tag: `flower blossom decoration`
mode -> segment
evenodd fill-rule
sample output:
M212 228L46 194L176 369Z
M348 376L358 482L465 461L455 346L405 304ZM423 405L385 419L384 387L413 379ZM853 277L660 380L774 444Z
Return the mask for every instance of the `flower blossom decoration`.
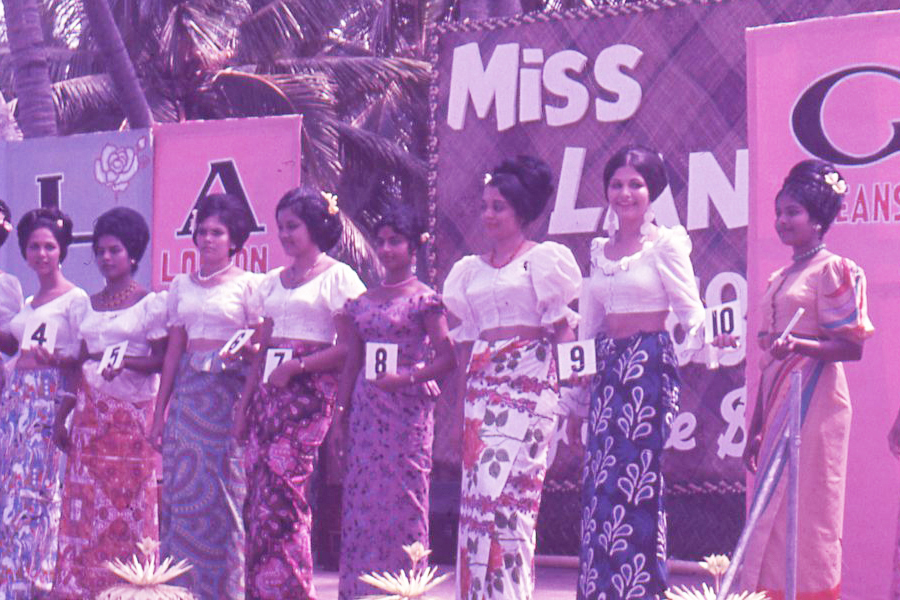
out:
M139 561L137 555L132 555L130 562L123 562L117 558L112 561L107 561L103 564L107 569L129 583L116 585L105 590L97 596L97 600L195 600L195 596L188 589L166 584L172 580L193 568L184 559L173 565L173 557L168 557L157 566L156 555L160 543L149 538L145 538L137 545L143 557L143 561Z
M338 201L337 195L329 192L322 191L321 194L322 198L326 200L327 206L327 211L329 215L335 215L339 212Z
M714 577L714 588L709 587L705 582L700 589L683 586L675 586L665 591L665 597L669 600L716 600L720 589L721 579L726 573L730 565L730 559L724 555L708 555L698 564ZM725 600L769 600L769 596L764 592L744 592L729 593Z
M11 222L7 220L4 214L0 213L0 225L5 231L10 232L13 230L13 226Z
M424 244L428 242L431 238L430 234L427 232L425 232L421 234L420 239L420 243Z
M836 172L830 172L824 176L824 180L832 189L836 194L842 195L846 193L848 188L846 181L840 178L840 175Z
M436 577L437 567L424 565L420 567L419 563L426 561L431 550L425 548L423 544L418 541L412 544L402 546L412 562L412 568L408 573L402 570L396 575L388 573L372 573L361 575L359 579L383 591L386 595L367 596L362 600L405 600L412 599L427 600L425 594L451 576L452 572Z
M127 187L142 165L142 161L138 154L146 148L147 142L146 137L141 137L135 147L118 147L109 143L104 146L94 164L94 175L97 182L111 188L116 193L124 191Z

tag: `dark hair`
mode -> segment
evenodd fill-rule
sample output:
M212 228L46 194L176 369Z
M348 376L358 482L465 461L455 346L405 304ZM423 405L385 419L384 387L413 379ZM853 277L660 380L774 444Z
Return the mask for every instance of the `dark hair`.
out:
M209 217L215 216L219 218L228 231L230 240L233 246L229 251L230 257L242 249L244 244L248 238L253 225L253 217L246 205L236 196L226 193L220 194L210 194L200 199L196 206L196 213L192 238L196 246L198 226Z
M407 241L410 251L414 252L420 248L423 242L422 237L425 232L424 228L411 210L397 207L389 210L377 220L372 230L376 235L384 227L390 227Z
M839 193L835 188L843 185L846 189L846 183L840 184L843 178L833 164L815 159L809 159L797 163L790 171L783 183L779 195L785 194L794 199L803 206L813 220L822 226L821 235L825 234L841 209L844 193ZM829 179L834 179L834 184L827 182L825 178L830 175Z
M6 203L0 198L0 247L4 244L7 239L9 234L12 229L12 216L11 211Z
M329 202L320 191L306 187L300 187L291 190L284 194L276 206L276 214L283 210L289 210L298 218L303 221L312 240L321 251L326 252L333 248L341 238L343 227L339 213L330 214L329 209Z
M554 190L551 171L547 163L536 157L525 155L520 155L513 159L506 159L490 172L490 179L486 184L497 188L504 198L508 201L523 224L527 224L535 220L543 211L551 194Z
M668 180L664 163L662 157L656 152L648 148L637 145L630 145L622 148L610 157L603 170L604 193L608 189L610 181L617 170L625 166L633 167L643 178L648 188L650 202L655 201L662 193L668 185Z
M70 217L56 208L37 208L24 213L17 226L17 234L20 250L24 259L29 239L32 233L39 228L46 228L52 233L60 249L60 264L66 258L68 247L72 242L73 223Z
M92 249L96 255L99 241L102 236L106 235L114 237L119 240L126 250L128 255L132 262L131 271L135 272L148 244L150 235L148 226L142 215L135 210L127 207L116 207L104 213L95 221L92 239Z

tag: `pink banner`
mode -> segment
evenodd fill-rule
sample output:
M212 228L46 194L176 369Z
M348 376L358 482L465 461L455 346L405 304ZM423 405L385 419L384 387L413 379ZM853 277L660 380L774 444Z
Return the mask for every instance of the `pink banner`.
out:
M888 598L893 565L900 481L900 465L889 453L886 437L900 401L900 370L896 366L896 340L900 339L900 321L895 315L900 289L897 259L900 254L900 69L896 38L900 27L900 12L882 12L748 29L748 125L750 156L750 205L748 239L748 284L751 298L760 298L769 272L790 261L790 250L780 243L774 229L774 199L789 168L801 159L816 157L836 163L849 185L844 208L826 239L830 249L859 263L867 273L869 312L877 334L867 342L862 362L846 364L853 406L843 543L843 595L844 600ZM758 352L754 344L748 344L748 389L756 389ZM750 333L759 331L759 312L751 301L748 317Z
M256 220L253 231L243 249L236 257L236 265L251 271L264 272L286 261L277 238L274 209L283 192L300 184L300 138L301 118L297 116L277 117L199 122L154 126L154 171L153 284L156 288L167 285L176 274L194 271L197 265L197 254L191 239L193 209L198 199L210 193L228 192L246 201Z

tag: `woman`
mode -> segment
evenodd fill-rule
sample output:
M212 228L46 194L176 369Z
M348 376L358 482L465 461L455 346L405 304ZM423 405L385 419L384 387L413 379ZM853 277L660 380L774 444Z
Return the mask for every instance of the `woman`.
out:
M18 342L9 330L10 321L22 308L24 300L20 283L16 277L8 273L0 271L0 351L8 355L14 354L18 349ZM4 244L13 228L11 212L5 201L0 200L0 248ZM4 370L0 368L0 391L3 387Z
M259 289L262 308L261 349L245 386L239 415L248 423L249 437L247 452L248 497L242 512L247 535L247 599L314 598L310 536L312 521L308 499L308 486L319 448L331 424L337 386L336 374L346 353L334 344L336 335L333 314L366 289L352 268L324 254L340 240L342 225L334 197L301 187L285 194L275 208L280 240L293 264L269 272ZM260 382L268 349L289 349L293 356L274 369L266 382ZM245 428L239 421L237 430Z
M172 281L167 300L169 342L164 359L150 437L154 444L161 442L163 476L160 517L160 555L189 560L194 569L176 580L202 600L243 599L244 539L239 513L245 496L243 460L232 436L235 412L244 379L245 368L241 353L221 355L220 351L237 330L259 326L259 314L252 296L258 277L235 266L232 259L248 238L254 219L240 199L228 194L215 194L202 198L197 205L193 239L199 255L199 268L195 273L179 275Z
M583 318L579 337L595 340L597 372L590 384L590 407L576 406L576 413L588 417L586 456L583 479L580 565L578 599L660 598L666 589L666 531L660 458L677 408L679 385L676 356L664 323L671 308L688 334L684 348L695 348L703 343L699 331L705 318L690 259L691 241L682 226L669 229L656 225L651 206L667 186L665 167L659 154L640 146L622 148L608 160L602 176L609 207L610 238L595 238L591 244L591 275L584 283L578 305ZM570 427L570 438L580 431L580 426Z
M149 241L149 229L141 214L129 208L119 206L101 215L95 223L92 242L96 263L106 281L104 288L90 298L92 305L78 327L82 341L82 382L71 430L72 447L67 459L60 534L60 547L54 586L54 598L93 598L100 592L119 580L102 565L113 558L126 559L136 552L136 544L144 538L158 539L157 512L156 455L145 437L144 425L151 418L165 346L166 307L164 294L153 294L132 279ZM105 348L127 341L121 365L98 370Z
M37 293L26 300L24 306L10 321L10 330L22 348L0 400L0 522L0 598L41 598L51 587L57 554L62 460L59 448L68 449L64 420L74 403L70 392L74 391L79 347L78 326L89 306L88 295L63 277L60 268L72 239L72 220L56 209L41 208L30 211L23 216L17 227L19 246L28 266L36 273L39 286Z
M768 473L787 413L790 372L802 371L802 412L799 495L800 506L816 506L813 510L800 510L798 524L797 598L836 599L840 597L841 545L846 467L851 411L849 391L841 362L861 359L864 340L875 331L866 313L865 280L863 271L853 262L826 250L823 238L840 209L847 185L833 165L819 160L805 160L792 167L776 199L776 230L782 242L793 249L793 262L772 274L762 301L760 345L766 352L761 362L761 379L744 455L749 470ZM744 588L768 592L773 597L783 596L785 588L786 477L779 477L776 488L750 538L741 577ZM799 307L806 310L785 340L778 339Z
M377 591L358 579L367 572L398 572L411 566L402 546L418 542L428 548L429 488L434 423L433 414L434 402L439 391L432 380L452 370L456 363L441 299L413 274L415 255L425 235L410 215L396 211L382 218L374 228L376 250L386 273L380 285L346 304L341 319L342 341L350 349L342 377L339 405L349 407L348 468L344 479L339 597L349 600ZM367 380L361 372L366 344L370 342L398 345L397 373L383 373L374 381ZM426 365L429 340L435 355Z
M457 597L465 599L489 597L489 589L505 598L531 598L534 590L533 565L536 521L551 437L557 424L558 385L553 344L573 339L578 316L566 305L575 298L582 277L574 256L565 246L552 242L535 243L526 237L525 228L541 214L553 189L549 167L537 158L523 156L503 162L485 177L481 218L490 248L486 254L466 256L453 266L444 284L444 302L461 323L453 332L454 339L471 347L464 404L462 491L457 562Z

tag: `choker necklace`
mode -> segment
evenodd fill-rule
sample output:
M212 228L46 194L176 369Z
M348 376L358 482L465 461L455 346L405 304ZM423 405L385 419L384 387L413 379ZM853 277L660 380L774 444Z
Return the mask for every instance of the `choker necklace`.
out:
M820 244L798 255L793 256L792 258L794 262L798 262L813 256L817 253L826 248L826 243L820 243Z
M232 262L230 259L227 264L222 268L208 275L203 275L199 269L195 272L198 281L202 282L206 282L212 279L228 270L232 266Z
M137 283L135 280L131 280L131 282L124 288L114 293L109 293L107 289L102 290L100 294L100 299L103 307L111 309L118 308L124 301L130 297L133 292L137 289Z
M490 256L490 265L496 269L500 269L506 266L512 262L519 254L528 239L523 237L523 239L506 261L499 265L495 264L495 259L496 249L492 250Z
M416 275L413 275L408 278L404 280L394 283L389 283L382 281L381 286L388 289L399 288L416 279Z
M310 273L314 270L319 263L323 255L324 254L320 252L316 257L310 266L305 269L300 275L297 275L296 267L295 263L291 265L290 270L292 281L292 285L296 286L306 279Z

